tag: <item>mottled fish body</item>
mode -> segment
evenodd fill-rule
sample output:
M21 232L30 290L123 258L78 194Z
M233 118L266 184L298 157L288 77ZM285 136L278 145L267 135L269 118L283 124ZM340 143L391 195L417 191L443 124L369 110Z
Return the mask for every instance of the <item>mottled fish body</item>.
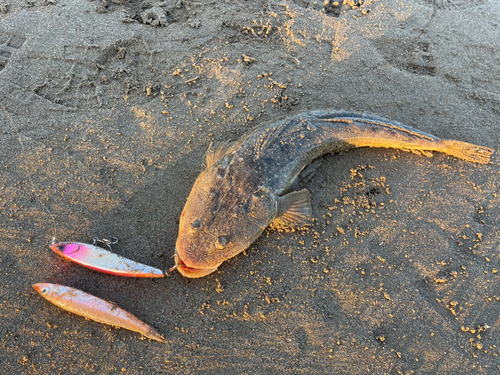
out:
M52 245L51 249L60 255L69 260L88 268L101 272L118 276L149 278L165 277L165 273L162 270L137 262L131 260L97 246L82 243L72 242L63 242Z
M430 151L442 152L471 162L488 163L493 149L453 140L444 140L408 126L373 115L331 111L315 111L294 116L257 128L234 143L224 143L208 151L206 159L206 168L196 180L181 215L175 253L176 267L185 277L202 277L216 270L222 262L243 251L276 219L292 227L303 223L305 218L311 215L310 196L308 190L290 191L294 182L304 168L314 159L322 155L347 150L358 147L376 147L415 150L430 156Z
M33 284L33 287L39 294L50 302L63 309L73 313L101 323L123 328L140 333L146 337L159 342L165 342L164 338L153 328L140 320L133 315L111 303L74 288L57 284L43 283Z

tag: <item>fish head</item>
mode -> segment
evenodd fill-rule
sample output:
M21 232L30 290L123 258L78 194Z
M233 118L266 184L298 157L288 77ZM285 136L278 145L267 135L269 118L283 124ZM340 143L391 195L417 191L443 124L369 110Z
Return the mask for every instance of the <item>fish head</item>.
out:
M183 276L193 278L205 276L215 271L221 263L245 250L263 231L273 220L276 213L276 204L277 200L273 192L266 188L252 186L243 179L237 180L226 176L221 178L221 173L214 168L210 168L201 173L193 187L180 218L179 233L176 244L175 255L176 267Z
M46 283L38 283L33 285L33 287L39 294L45 298L49 297L54 293L56 289L54 284Z
M61 243L57 243L50 246L51 249L57 253L64 256L65 255L74 253L79 251L80 249L80 243L62 242Z

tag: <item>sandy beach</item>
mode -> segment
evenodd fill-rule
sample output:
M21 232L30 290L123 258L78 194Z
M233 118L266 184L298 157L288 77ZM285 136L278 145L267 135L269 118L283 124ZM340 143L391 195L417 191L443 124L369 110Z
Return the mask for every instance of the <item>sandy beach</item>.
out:
M500 3L495 0L349 0L343 1L271 0L236 1L146 0L0 0L0 309L0 364L6 374L463 374L500 374L500 165ZM180 214L211 143L237 139L257 125L291 115L323 108L374 113L446 139L465 141L495 149L490 165L475 164L437 153L431 157L398 150L366 148L324 156L314 176L303 185L311 191L314 220L309 227L289 233L269 229L246 251L224 263L215 273L200 279L188 279L175 272L162 279L148 280L110 276L72 264L50 250L51 240L92 243L92 237L120 239L112 250L123 256L167 271L172 266ZM141 338L140 334L103 325L63 311L41 298L31 285L44 282L68 285L117 304L163 333L168 345Z

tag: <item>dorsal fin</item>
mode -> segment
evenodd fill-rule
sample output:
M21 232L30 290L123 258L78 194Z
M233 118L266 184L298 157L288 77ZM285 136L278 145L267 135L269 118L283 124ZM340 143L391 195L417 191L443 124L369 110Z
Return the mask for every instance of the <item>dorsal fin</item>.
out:
M235 143L230 141L226 141L224 142L212 143L207 151L206 156L206 168L210 167L216 163L218 161L223 158L226 153L230 147Z

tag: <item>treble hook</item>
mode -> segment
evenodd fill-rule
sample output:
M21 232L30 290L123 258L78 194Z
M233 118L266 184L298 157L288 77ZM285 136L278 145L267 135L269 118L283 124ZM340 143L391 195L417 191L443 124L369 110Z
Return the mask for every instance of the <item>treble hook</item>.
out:
M166 275L168 275L173 271L178 268L180 264L179 264L176 259L176 264L172 267L166 272ZM171 256L174 258L176 258L176 254L175 254Z
M111 238L114 240L104 239L106 238L100 239L97 237L93 237L93 245L95 246L99 243L101 243L107 245L110 251L112 250L111 245L114 245L118 243L118 238L114 237Z

